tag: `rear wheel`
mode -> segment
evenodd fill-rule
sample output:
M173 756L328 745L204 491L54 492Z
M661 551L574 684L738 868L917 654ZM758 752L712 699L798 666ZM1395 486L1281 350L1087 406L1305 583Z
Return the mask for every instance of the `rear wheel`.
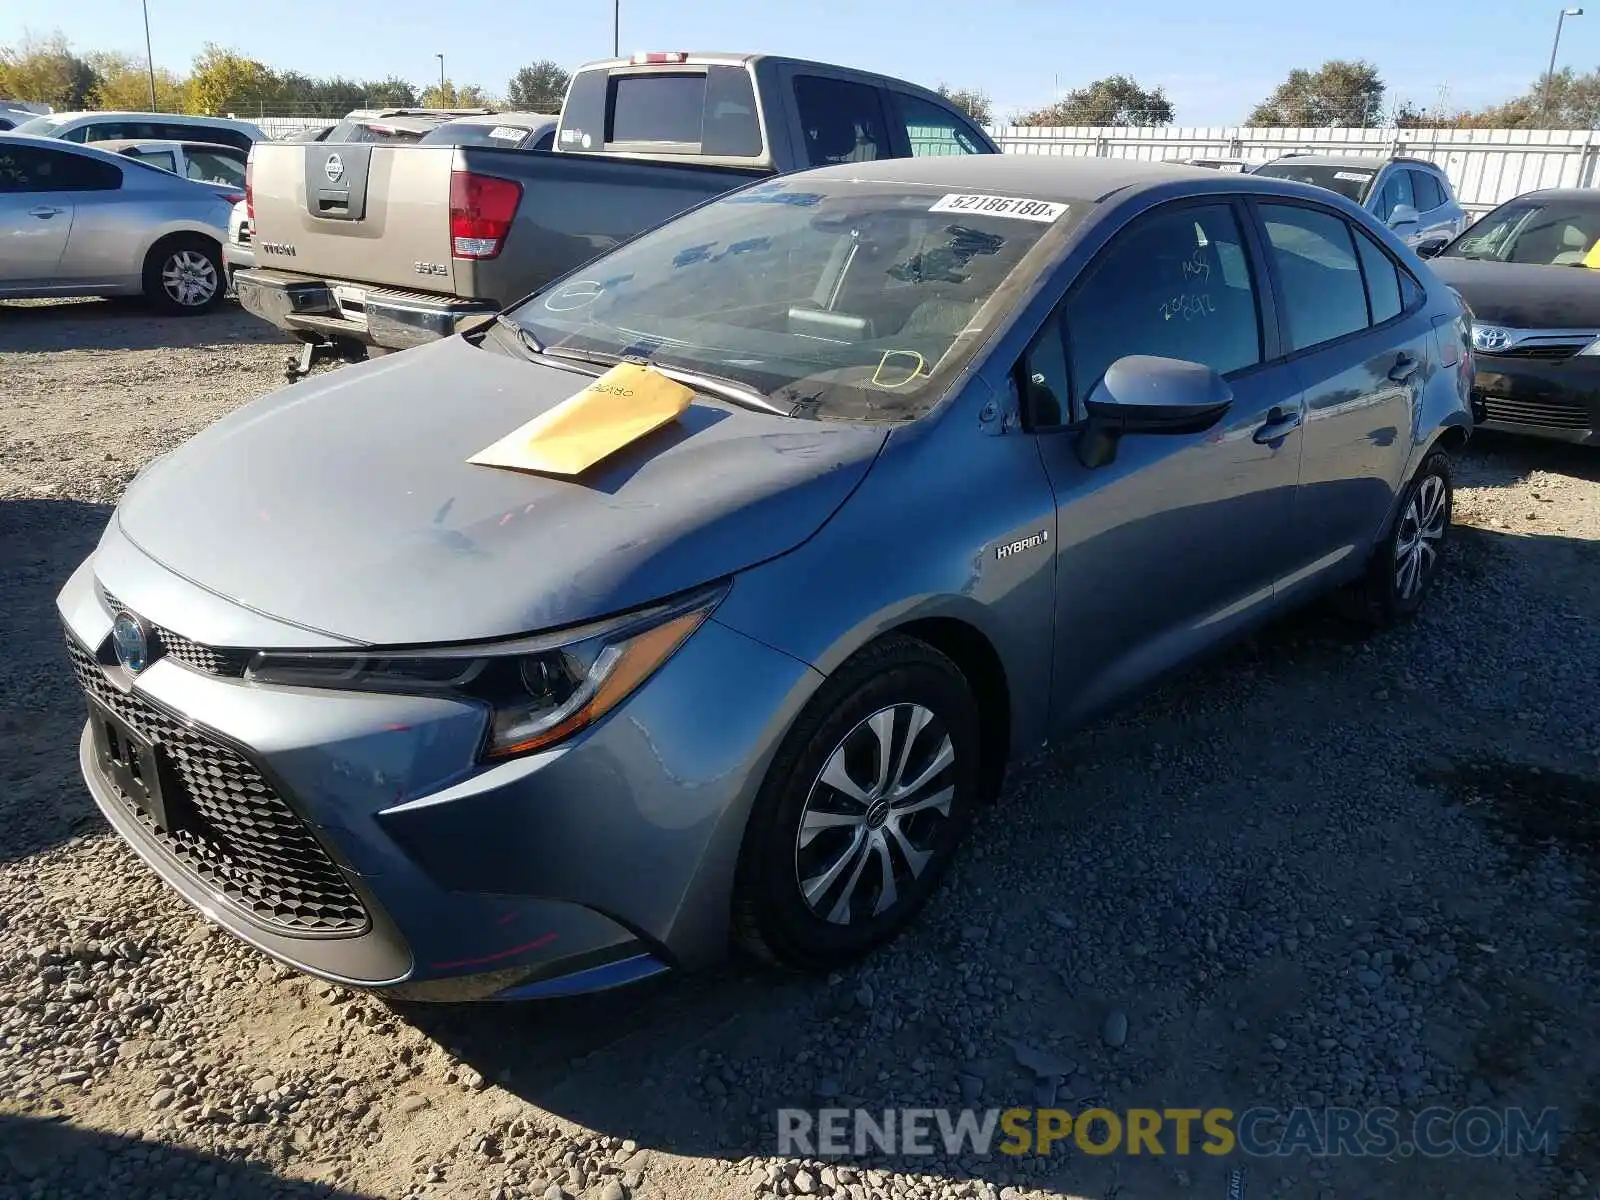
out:
M1448 540L1453 504L1453 485L1448 454L1436 450L1428 455L1401 497L1397 518L1390 533L1376 549L1355 597L1359 614L1372 624L1382 626L1406 619L1418 612L1432 589Z
M227 287L220 246L198 235L181 235L158 242L147 257L143 275L143 288L146 298L161 311L174 314L191 315L213 310L225 298Z
M931 896L971 822L981 786L979 720L975 701L965 678L951 660L920 641L896 635L874 644L832 675L792 729L768 773L747 828L736 884L733 921L738 942L761 958L804 969L824 969L850 961L895 936L910 923Z

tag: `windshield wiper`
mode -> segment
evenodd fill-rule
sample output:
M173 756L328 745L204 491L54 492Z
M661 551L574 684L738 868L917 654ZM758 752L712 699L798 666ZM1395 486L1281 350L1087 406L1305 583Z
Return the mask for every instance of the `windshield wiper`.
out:
M556 358L605 367L613 366L625 360L620 356L549 346L530 330L506 314L498 314L495 319L500 326L511 331L517 339L519 344L530 357L545 358Z

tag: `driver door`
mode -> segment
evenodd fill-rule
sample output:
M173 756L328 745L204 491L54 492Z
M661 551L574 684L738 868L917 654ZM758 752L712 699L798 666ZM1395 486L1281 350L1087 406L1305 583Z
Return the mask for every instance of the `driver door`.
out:
M1276 581L1297 558L1291 539L1293 504L1300 473L1302 397L1294 376L1275 357L1270 289L1241 207L1226 199L1166 204L1136 217L1088 264L1021 364L1019 383L1057 503L1054 719L1073 725L1178 663L1263 617L1272 608ZM1233 404L1218 424L1202 434L1126 435L1111 463L1087 468L1077 454L1083 400L1114 361L1136 353L1202 362L1222 374L1233 392Z

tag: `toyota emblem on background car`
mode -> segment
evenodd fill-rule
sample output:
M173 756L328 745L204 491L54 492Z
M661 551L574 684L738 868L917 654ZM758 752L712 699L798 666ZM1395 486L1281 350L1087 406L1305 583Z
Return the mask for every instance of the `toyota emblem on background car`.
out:
M136 674L147 668L150 661L150 640L144 625L136 616L124 611L116 614L112 628L112 639L118 662L131 673Z
M1506 330L1501 328L1484 326L1474 326L1472 336L1473 346L1479 350L1489 352L1505 348L1511 340L1511 334Z
M337 183L343 178L344 168L341 156L337 152L328 156L325 162L325 175L330 183Z

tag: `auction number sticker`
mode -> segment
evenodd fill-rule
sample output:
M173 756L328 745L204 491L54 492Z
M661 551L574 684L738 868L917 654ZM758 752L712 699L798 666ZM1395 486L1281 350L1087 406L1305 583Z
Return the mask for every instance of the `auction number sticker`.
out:
M1343 171L1335 171L1334 178L1339 180L1360 183L1368 182L1372 177L1371 173Z
M946 194L927 210L933 212L973 213L984 215L1001 216L1047 223L1055 221L1068 211L1068 204L1023 198L976 194Z
M489 136L494 139L516 141L524 137L527 131L516 127L497 126L490 130Z

